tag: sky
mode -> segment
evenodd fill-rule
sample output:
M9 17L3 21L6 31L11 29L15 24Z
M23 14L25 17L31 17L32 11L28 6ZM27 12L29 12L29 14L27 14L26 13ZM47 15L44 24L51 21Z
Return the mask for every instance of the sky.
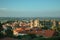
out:
M60 0L0 0L0 17L60 17Z

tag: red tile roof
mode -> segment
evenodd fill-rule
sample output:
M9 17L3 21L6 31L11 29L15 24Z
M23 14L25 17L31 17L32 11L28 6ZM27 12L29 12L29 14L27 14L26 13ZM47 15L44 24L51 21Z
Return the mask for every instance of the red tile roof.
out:
M28 31L27 33L31 34L35 34L40 35L47 37L51 37L54 36L55 32L54 30L47 30L35 31L34 30L30 32ZM19 32L26 31L24 29L20 28L16 29L15 31L19 33Z
M44 36L46 37L50 37L54 36L55 32L54 30L45 30Z

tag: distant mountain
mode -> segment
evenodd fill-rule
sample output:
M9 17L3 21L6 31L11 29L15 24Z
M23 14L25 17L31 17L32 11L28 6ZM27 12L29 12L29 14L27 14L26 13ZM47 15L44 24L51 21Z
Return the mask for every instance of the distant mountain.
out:
M39 18L41 20L49 19L48 20L54 19L58 21L60 21L60 18L58 17L0 17L0 21L7 20L27 20Z

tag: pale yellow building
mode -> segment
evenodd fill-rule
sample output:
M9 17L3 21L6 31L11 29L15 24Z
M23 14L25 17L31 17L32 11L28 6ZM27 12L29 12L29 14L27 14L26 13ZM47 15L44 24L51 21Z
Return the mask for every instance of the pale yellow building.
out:
M33 20L30 20L30 28L31 28L35 27L33 26L34 24Z
M40 27L40 21L41 20L38 19L34 20L34 27Z
M60 21L58 24L60 25Z
M51 29L56 30L57 29L56 26L56 21L54 20L52 20L52 24L53 22Z

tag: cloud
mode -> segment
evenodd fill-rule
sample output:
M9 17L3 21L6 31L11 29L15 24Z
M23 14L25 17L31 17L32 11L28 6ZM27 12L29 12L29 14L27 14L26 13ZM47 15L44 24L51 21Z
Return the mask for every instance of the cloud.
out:
M0 8L0 10L6 10L8 8Z

